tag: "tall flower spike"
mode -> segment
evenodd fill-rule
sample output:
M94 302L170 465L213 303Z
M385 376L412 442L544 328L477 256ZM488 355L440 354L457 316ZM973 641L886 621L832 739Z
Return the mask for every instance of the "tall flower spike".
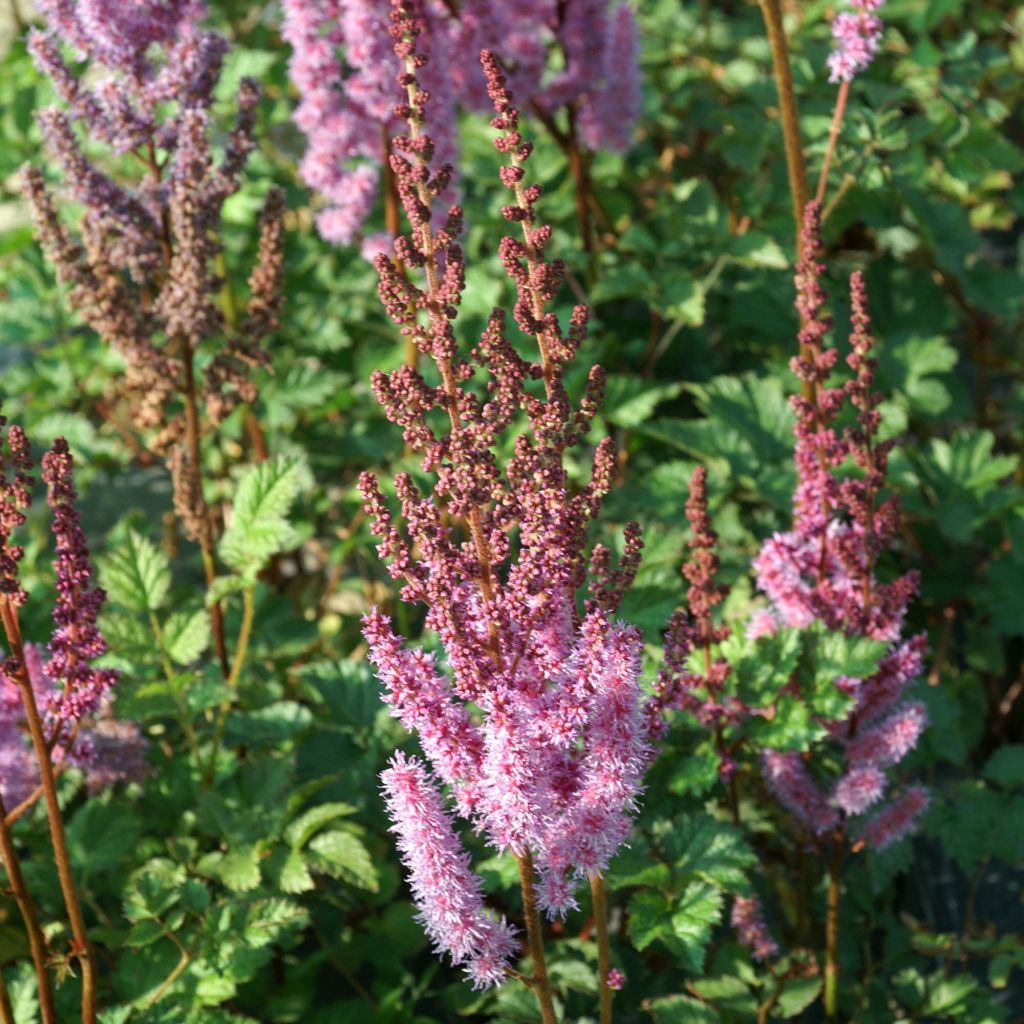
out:
M841 388L827 386L836 361L836 349L824 348L830 325L824 313L825 295L821 283L820 205L812 201L806 209L803 253L797 268L797 306L801 321L800 354L792 363L798 378L815 383L812 395L794 397L797 477L792 530L769 537L755 560L758 586L768 596L774 621L800 629L817 622L851 637L865 637L890 644L875 673L863 680L835 679L835 685L855 699L843 719L826 724L843 766L826 799L795 754L765 754L764 775L781 803L806 827L819 835L835 826L848 836L848 820L863 815L882 801L889 786L888 773L914 748L926 724L925 709L918 701L898 706L899 698L921 670L925 638L901 639L907 606L918 585L913 571L885 583L877 578L877 560L898 533L899 507L896 497L882 498L891 443L878 440L880 396L874 390L875 363L864 276L856 272L851 279L851 350L846 362L855 375ZM852 833L863 833L874 846L909 832L924 799L916 789L878 810L870 825L856 825ZM854 424L839 432L835 423L847 400L855 415ZM854 473L841 473L852 462Z
M237 120L218 162L212 150L209 110L228 43L220 36L199 27L206 8L196 0L148 0L123 8L109 0L41 0L46 30L32 30L29 46L40 69L52 79L66 108L42 110L38 117L45 145L63 174L65 187L84 210L77 241L59 216L41 172L26 168L24 182L42 247L70 289L70 305L125 361L123 392L128 414L147 439L147 446L170 459L187 428L176 399L190 388L189 355L227 332L214 294L222 287L215 263L220 253L218 238L222 205L240 186L240 176L252 148L259 89L250 78L239 83ZM244 342L231 337L213 357L205 401L216 424L239 399L255 399L252 370L268 362L255 343L275 314L277 300L267 291L280 280L273 262L280 203L276 194L270 198L262 253L269 261L259 278ZM81 149L80 135L105 143L115 154L132 153L144 171L134 182L109 174ZM60 41L70 45L88 70L72 66L61 57Z
M56 573L57 601L53 613L54 625L45 672L61 687L51 698L50 711L63 729L98 710L104 696L117 679L118 673L112 669L99 669L90 664L106 652L106 642L97 624L98 615L106 595L93 581L93 570L76 506L77 495L74 490L72 458L65 438L58 438L42 460L42 477L48 488L48 502L53 514L52 530L56 543Z

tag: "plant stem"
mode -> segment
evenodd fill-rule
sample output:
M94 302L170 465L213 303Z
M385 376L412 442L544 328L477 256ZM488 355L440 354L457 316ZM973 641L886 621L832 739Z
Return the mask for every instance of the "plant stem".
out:
M801 232L805 207L810 197L800 133L798 110L793 85L787 38L783 23L780 0L759 0L772 53L773 68L780 105L784 143L795 227L797 256L801 250Z
M73 876L56 786L50 747L46 738L31 682L28 677L20 628L14 606L5 598L0 607L10 651L20 667L16 677L37 762L45 801L54 860L73 938L72 953L80 963L82 978L82 1024L96 1024L95 962Z
M839 969L838 958L840 894L840 883L844 849L842 837L837 836L833 852L829 860L829 882L827 900L826 939L826 951L824 975L824 1008L828 1018L833 1021L837 1016L837 996Z
M557 1024L550 981L547 971L541 920L537 907L533 883L534 869L532 855L527 852L517 857L519 867L528 945L532 966L532 985L538 1001L543 1024Z
M392 241L398 239L401 234L400 201L395 173L391 165L391 145L387 122L381 122L381 136L385 224L386 230ZM415 369L418 364L419 353L412 335L406 337L405 350L405 364ZM405 273L404 265L399 264L400 272Z
M243 591L243 616L235 648L234 659L225 684L233 692L219 705L210 758L205 776L208 782L213 780L217 756L220 746L230 704L237 690L242 668L247 654L254 618L254 588L250 586Z
M850 89L850 81L843 81L839 88L825 155L819 176L815 198L819 203L823 204L828 182L828 175L842 123Z
M190 345L186 340L183 359L185 383L184 390L186 437L190 467L193 477L194 500L197 504L196 513L200 521L199 540L207 589L211 586L216 576L213 540L214 533L211 513L203 492L200 443L200 429L193 360L194 354ZM215 648L223 676L227 676L229 671L222 609L218 601L210 605L211 627Z
M595 271L596 247L593 223L590 213L590 194L592 190L587 159L579 143L574 105L568 107L568 131L566 151L575 186L575 199L582 246L588 258L588 265L592 275Z
M611 967L611 960L607 921L607 904L602 875L592 875L590 880L595 928L598 948L599 996L600 1024L612 1024L612 1008L613 992L608 983L608 978Z
M6 821L6 809L0 796L0 852L11 888L26 928L32 959L37 979L40 1009L44 1024L56 1024L57 1020L47 968L48 953L45 938L40 925L34 902L25 883L10 828ZM3 987L0 1006L3 1010L2 1021L13 1024L14 1018L10 1011L6 988Z

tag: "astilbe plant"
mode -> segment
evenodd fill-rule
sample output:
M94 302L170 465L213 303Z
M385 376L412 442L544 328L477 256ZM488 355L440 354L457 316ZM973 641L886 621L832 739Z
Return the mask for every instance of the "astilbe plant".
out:
M40 243L68 290L69 304L125 361L119 396L138 433L132 442L164 459L172 474L176 510L188 535L201 545L208 584L214 576L213 548L215 521L202 490L201 441L205 433L221 424L238 404L256 400L256 370L270 366L262 341L275 328L280 304L283 198L275 188L267 195L247 312L241 323L227 322L218 297L225 284L217 268L222 251L219 235L222 206L238 189L252 147L259 91L255 82L245 78L239 87L237 120L218 162L213 152L209 109L228 43L222 36L199 28L204 6L196 0L148 0L126 8L101 0L44 0L38 5L47 29L30 32L29 47L38 66L51 80L64 105L37 114L46 147L61 171L66 192L82 210L77 236L64 218L40 168L28 167L23 175ZM222 665L226 662L219 606L213 605L214 637ZM108 158L102 165L88 156L82 137L106 147Z
M433 61L422 69L422 84L431 94L429 131L440 161L456 162L458 106L484 111L490 102L477 57L482 48L493 52L508 70L511 87L523 105L533 109L568 153L578 185L586 186L585 159L578 146L617 151L628 149L641 100L638 44L632 7L620 0L526 0L500 4L484 0L426 0L420 12L423 36L428 42ZM389 138L401 125L393 110L386 38L387 7L378 0L284 0L284 36L293 49L289 72L301 98L294 119L309 141L300 169L302 177L327 203L317 216L317 228L327 241L351 244L373 210L383 172L389 234L364 239L364 252L388 251L399 226L389 159ZM560 51L560 70L548 72L549 52Z
M580 445L602 397L604 374L594 366L581 403L575 409L565 388L565 369L586 336L588 310L577 305L566 330L550 307L565 270L545 255L552 231L536 218L541 187L527 182L531 145L520 133L519 116L496 56L484 50L481 60L494 110L502 182L512 195L502 213L518 232L500 240L501 260L518 293L512 320L537 346L538 358L525 360L516 350L504 310L495 308L475 349L461 354L454 329L464 284L464 259L458 240L462 212L456 205L440 220L433 210L452 169L435 163L435 145L424 127L427 96L418 83L425 63L418 8L394 0L390 22L406 100L397 108L409 131L394 138L391 163L412 233L396 241L396 259L424 276L419 287L385 254L377 257L381 294L388 313L434 367L431 380L409 365L372 377L375 394L435 482L426 493L405 473L394 479L402 516L396 521L374 475L364 474L360 482L374 533L404 602L426 606L426 627L437 634L446 660L395 635L385 613L375 609L365 618L365 635L391 711L419 740L430 766L398 754L383 776L386 798L422 921L435 944L482 986L513 976L514 928L483 906L480 879L473 873L439 784L446 787L453 809L497 850L512 852L519 864L532 975L524 979L536 992L545 1022L555 1018L538 911L557 918L575 907L580 884L591 885L598 941L602 1020L610 1018L612 986L602 875L629 832L651 750L651 714L639 685L642 640L636 630L614 617L638 566L641 544L637 526L629 525L619 566L600 545L587 557L587 530L611 484L614 460L610 439L597 445L589 483L575 491L566 468L566 452ZM503 467L497 453L513 438L512 454ZM589 575L589 599L576 604Z
M50 971L61 957L51 952L23 877L11 828L41 797L45 804L55 863L73 940L65 958L77 961L81 971L83 1023L90 1024L96 1020L96 966L72 872L56 788L56 776L71 766L83 769L91 791L142 774L144 742L133 723L112 720L108 695L118 678L115 670L95 666L107 647L96 620L106 595L94 582L91 561L76 506L72 459L66 440L58 438L42 460L42 478L46 486L56 550L55 571L57 597L53 612L54 628L45 652L23 639L18 611L29 598L18 577L23 550L14 540L14 532L23 525L32 497L32 461L28 441L22 429L0 417L0 592L0 617L7 643L7 655L0 668L0 853L27 931L38 985L40 1011L44 1024L56 1022Z
M825 1006L835 1012L840 872L847 853L867 844L879 850L911 832L929 802L926 790L915 784L893 790L889 773L915 746L927 722L923 703L903 700L904 691L921 674L925 636L903 637L906 609L918 586L913 570L884 583L877 573L878 560L899 531L899 502L895 496L882 497L893 442L878 439L881 397L874 389L875 362L864 278L858 271L851 278L852 318L848 364L854 374L840 387L829 386L839 351L824 344L832 324L825 313L826 296L821 281L820 207L814 201L806 208L803 253L796 268L797 304L801 320L800 353L791 364L800 381L814 383L813 397L794 396L797 478L792 529L767 538L754 564L758 587L769 598L771 619L761 619L760 632L780 627L805 628L819 622L831 631L876 642L883 650L875 672L864 679L840 677L833 684L850 699L844 715L822 723L828 731L828 759L841 765L837 775L825 783L814 777L799 752L765 751L762 766L767 784L809 842L828 855L830 876L825 985ZM855 422L844 429L836 422L845 405L851 407Z

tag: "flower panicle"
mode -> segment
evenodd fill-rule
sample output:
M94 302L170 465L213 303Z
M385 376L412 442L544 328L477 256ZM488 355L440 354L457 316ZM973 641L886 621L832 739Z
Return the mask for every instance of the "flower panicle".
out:
M917 814L901 811L909 797L882 804L890 785L888 774L916 745L928 721L921 702L899 703L906 689L921 672L925 637L902 637L907 607L917 588L917 574L911 571L886 582L878 578L878 561L897 536L900 511L896 496L883 497L892 442L879 440L881 396L875 390L876 363L864 274L852 274L850 352L845 361L853 374L840 386L828 386L838 360L838 349L825 347L831 324L825 312L824 270L819 203L807 205L803 231L804 245L796 275L800 352L791 365L798 379L815 384L811 394L794 397L797 480L792 529L767 538L754 562L758 586L769 599L771 623L758 623L757 629L806 628L817 622L851 637L864 637L890 645L873 674L863 679L837 678L834 685L853 698L841 719L827 723L831 744L837 745L842 767L838 778L823 790L795 754L765 754L763 769L769 784L782 805L809 831L820 836L837 827L846 836L849 821L881 805L869 823L855 826L875 845L909 831ZM841 430L837 423L846 406L853 422Z
M554 917L575 907L575 892L588 877L601 874L629 832L651 754L651 730L640 685L641 645L637 631L613 618L638 566L643 541L635 524L628 525L618 566L606 548L589 549L587 529L612 485L615 461L610 441L596 446L589 484L577 489L570 480L564 453L581 444L600 403L605 377L594 367L580 402L570 401L563 371L585 337L587 310L578 307L564 326L550 309L565 269L546 255L551 230L541 223L537 205L542 189L526 182L530 153L507 77L494 53L481 54L503 165L500 179L511 195L505 211L511 234L499 243L505 268L517 289L512 317L495 308L474 348L464 353L455 334L466 270L457 235L462 213L443 198L451 176L435 145L426 49L432 42L421 4L393 0L390 21L401 101L395 109L407 128L392 141L390 165L410 230L375 260L384 308L425 359L372 377L373 391L433 480L429 489L403 473L395 476L395 511L371 473L359 480L365 507L392 577L402 582L401 599L426 605L425 626L437 634L445 653L444 667L421 648L409 646L378 610L364 618L364 634L391 713L420 738L421 747L458 811L493 847L533 861L539 906ZM521 355L522 336L533 340L534 358ZM428 896L418 897L429 930ZM498 461L507 440L511 442L508 461Z
M831 30L835 45L827 60L830 82L837 83L842 82L847 83L867 69L874 59L880 47L883 28L883 23L876 13L883 4L883 0L849 0L850 10L839 12L834 19Z

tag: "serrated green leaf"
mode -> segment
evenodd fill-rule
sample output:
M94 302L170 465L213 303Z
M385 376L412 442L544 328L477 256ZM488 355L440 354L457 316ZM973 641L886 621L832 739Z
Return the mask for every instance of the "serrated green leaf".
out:
M331 802L313 807L301 814L288 825L285 831L285 838L293 847L300 849L325 825L332 821L355 813L357 808L350 804L342 802Z
M235 493L230 524L220 541L219 552L223 561L245 579L252 581L273 555L288 547L294 540L294 532L286 517L297 493L299 484L299 462L295 459L280 457L252 466L242 478Z
M711 929L720 919L723 901L722 893L710 884L702 881L692 883L673 906L671 912L672 946L688 968L695 974L703 973L705 951L711 936Z
M169 559L166 554L150 541L133 530L129 530L123 542L113 551L100 561L101 582L111 601L131 611L142 613L154 612L161 607L167 595L171 579Z
M357 837L348 832L333 830L317 834L308 845L309 854L308 861L311 866L359 888L374 892L378 891L379 885L377 871L367 849Z
M686 816L676 823L666 837L664 844L666 852L675 862L677 876L680 880L690 877L701 880L732 892L747 893L749 889L748 877L751 866L756 863L756 855L746 842L741 832L732 825L707 815Z
M640 891L633 896L629 904L629 934L637 950L644 950L654 941L669 934L671 927L671 920L668 913L668 901L661 893L653 891Z
M301 852L296 849L288 849L282 862L278 876L278 883L281 891L291 894L296 894L312 890L315 884Z
M225 853L214 851L200 859L197 869L200 873L217 878L230 890L238 892L250 891L258 886L260 881L260 848L258 844L239 846Z
M197 609L191 612L176 612L169 617L163 628L165 651L172 661L183 666L193 663L207 648L210 642L210 622L208 612L203 609Z

